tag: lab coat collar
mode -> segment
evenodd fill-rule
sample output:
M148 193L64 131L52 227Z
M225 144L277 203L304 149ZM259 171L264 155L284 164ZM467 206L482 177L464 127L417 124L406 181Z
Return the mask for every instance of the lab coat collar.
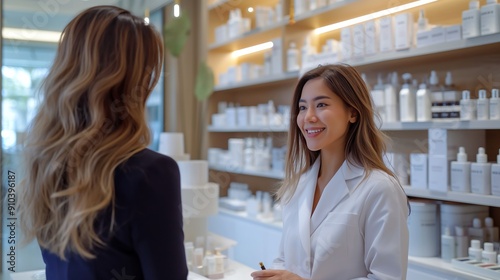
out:
M311 218L310 229L311 236L328 215L336 207L353 191L355 186L347 182L363 175L364 169L356 165L352 164L346 159L337 172L330 180L327 184ZM315 173L316 179L314 181L316 185L318 172L316 175Z

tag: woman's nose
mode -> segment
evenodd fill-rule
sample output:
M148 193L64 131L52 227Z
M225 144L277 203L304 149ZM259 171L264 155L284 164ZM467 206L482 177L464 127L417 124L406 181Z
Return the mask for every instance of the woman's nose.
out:
M317 120L316 114L315 113L314 108L308 108L306 112L305 119L306 122L316 122Z

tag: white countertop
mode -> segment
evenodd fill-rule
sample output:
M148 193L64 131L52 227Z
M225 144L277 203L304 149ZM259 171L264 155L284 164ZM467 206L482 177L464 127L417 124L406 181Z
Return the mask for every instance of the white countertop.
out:
M237 262L230 260L230 270L225 273L223 280L243 280L252 279L250 275L255 269L249 267ZM36 270L32 271L20 272L10 274L10 280L45 280L44 270ZM200 280L209 279L192 273L188 274L188 280Z

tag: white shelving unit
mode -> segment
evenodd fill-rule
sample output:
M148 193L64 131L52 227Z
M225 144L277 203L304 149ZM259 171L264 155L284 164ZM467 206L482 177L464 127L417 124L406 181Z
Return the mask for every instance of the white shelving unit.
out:
M258 126L236 127L226 127L208 126L207 129L208 132L287 132L288 130L288 126Z
M495 207L500 207L500 197L491 195L482 195L470 193L464 193L448 191L449 192L440 192L427 189L423 189L413 188L409 186L404 186L404 189L407 195L411 197L424 198L453 202L459 202L464 203L481 205Z
M267 178L278 179L283 179L284 175L284 173L283 172L271 171L263 171L249 170L238 168L234 168L218 165L209 165L209 168L215 170L232 173L238 174L255 176Z
M219 86L215 86L214 91L217 92L236 89L241 88L256 86L261 86L273 83L283 82L287 82L297 80L299 76L298 71L291 72L285 72L280 75L273 75L265 77L254 79L246 80L242 82Z

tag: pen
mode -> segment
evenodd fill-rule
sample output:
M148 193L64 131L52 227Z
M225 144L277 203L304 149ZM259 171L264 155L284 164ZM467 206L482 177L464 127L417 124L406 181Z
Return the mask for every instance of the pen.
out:
M263 262L259 262L259 264L261 268L261 270L266 270L265 266L264 266Z

